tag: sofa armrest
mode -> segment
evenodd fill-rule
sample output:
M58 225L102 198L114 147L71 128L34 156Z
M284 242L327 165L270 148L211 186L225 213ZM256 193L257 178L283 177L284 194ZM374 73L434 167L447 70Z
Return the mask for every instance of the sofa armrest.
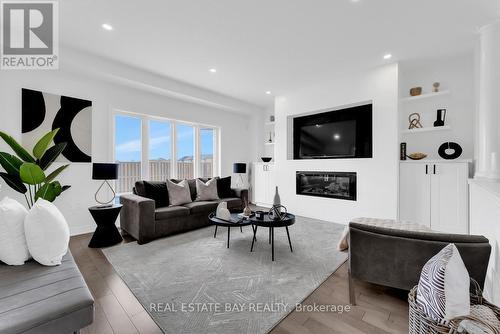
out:
M151 199L132 194L125 194L120 196L120 202L123 206L121 211L120 222L120 227L137 240L139 244L145 243L154 238L155 232L155 201Z
M249 191L248 189L236 188L231 188L232 192L236 195L235 196L243 200L244 201L245 199L249 200Z

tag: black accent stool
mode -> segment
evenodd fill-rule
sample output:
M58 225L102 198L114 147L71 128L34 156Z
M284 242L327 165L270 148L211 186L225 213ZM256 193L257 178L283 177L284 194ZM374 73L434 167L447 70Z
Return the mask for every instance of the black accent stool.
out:
M97 225L97 227L89 243L88 247L95 248L108 247L119 243L123 240L115 224L115 222L121 210L122 205L114 205L107 207L102 207L98 206L90 207L89 210Z

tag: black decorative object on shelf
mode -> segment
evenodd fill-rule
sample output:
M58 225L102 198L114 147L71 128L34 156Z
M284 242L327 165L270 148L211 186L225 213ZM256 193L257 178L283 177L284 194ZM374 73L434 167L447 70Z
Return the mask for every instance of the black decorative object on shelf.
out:
M436 127L440 127L445 125L446 111L446 109L437 109L436 120L433 124L435 128Z
M407 143L403 142L400 145L400 160L406 160L407 156Z
M462 153L462 148L458 143L452 142L445 142L439 147L438 152L439 156L447 160L457 159ZM453 153L449 154L448 152L447 154L447 150L453 150Z

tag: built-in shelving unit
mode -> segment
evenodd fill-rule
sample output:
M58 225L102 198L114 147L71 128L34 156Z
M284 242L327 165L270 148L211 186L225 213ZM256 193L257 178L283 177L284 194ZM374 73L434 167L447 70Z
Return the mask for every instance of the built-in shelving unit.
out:
M450 90L442 90L444 91L428 93L416 96L411 96L403 98L401 98L401 101L404 102L409 102L419 100L423 100L437 97L442 96L448 95L450 94Z
M420 133L438 131L442 131L451 130L451 127L449 126L441 126L439 127L426 127L422 128L406 129L401 131L401 133L407 134Z

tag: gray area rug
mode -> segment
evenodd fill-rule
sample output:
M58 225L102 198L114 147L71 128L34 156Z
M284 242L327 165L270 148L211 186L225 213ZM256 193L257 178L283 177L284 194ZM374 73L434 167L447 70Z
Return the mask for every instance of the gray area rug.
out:
M103 250L110 263L156 322L165 333L215 333L219 334L246 333L266 333L310 294L347 259L347 255L336 250L336 245L345 226L298 216L295 224L289 227L293 250L291 254L284 227L275 229L275 262L271 262L271 249L268 243L268 229L262 228L258 230L254 252L250 253L252 230L250 226L244 227L242 234L236 227L231 230L230 249L226 248L227 229L219 227L217 238L213 238L214 226L161 239L140 246L135 242L117 246Z

